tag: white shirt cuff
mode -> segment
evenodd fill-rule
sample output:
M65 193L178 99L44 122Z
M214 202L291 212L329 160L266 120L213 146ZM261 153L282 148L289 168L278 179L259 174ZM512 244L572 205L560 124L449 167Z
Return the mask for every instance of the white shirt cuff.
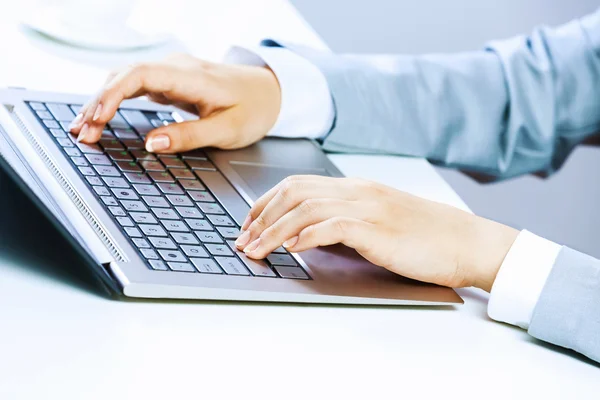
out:
M319 69L308 60L285 48L269 47L258 47L250 49L243 47L235 46L230 49L225 58L225 62L261 66L268 66L275 74L279 82L281 93L281 108L277 121L267 135L291 138L306 137L304 138L319 139L325 137L332 127L335 114L333 103L328 85L325 77Z
M518 326L528 330L534 309L550 272L562 247L562 246L523 230L518 236L506 256L499 270L491 291L488 307L488 315L492 319Z

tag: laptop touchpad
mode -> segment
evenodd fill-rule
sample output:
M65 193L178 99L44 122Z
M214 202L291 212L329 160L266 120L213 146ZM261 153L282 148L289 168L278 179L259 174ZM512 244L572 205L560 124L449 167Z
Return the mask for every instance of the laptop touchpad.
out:
M274 186L287 177L293 175L313 175L330 176L325 169L317 168L290 168L282 166L266 165L255 163L232 161L229 163L235 171L244 181L254 193L258 197L265 193Z

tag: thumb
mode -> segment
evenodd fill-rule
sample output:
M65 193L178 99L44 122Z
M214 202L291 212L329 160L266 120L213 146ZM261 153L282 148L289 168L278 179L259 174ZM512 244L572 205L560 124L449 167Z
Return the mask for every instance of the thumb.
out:
M157 128L148 133L145 140L145 147L148 152L163 153L177 153L204 147L214 146L233 136L233 128L231 124L230 119L226 117L226 113L220 113L209 117L197 120L171 124L167 126Z

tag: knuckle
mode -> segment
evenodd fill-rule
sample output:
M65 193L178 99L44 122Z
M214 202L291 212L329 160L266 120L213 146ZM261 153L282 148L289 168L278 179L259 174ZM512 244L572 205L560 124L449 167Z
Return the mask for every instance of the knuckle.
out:
M347 232L349 229L349 223L347 219L339 217L335 217L337 218L333 218L331 222L334 229L338 237L344 237Z
M310 215L316 212L317 208L318 208L319 204L318 200L312 199L308 199L303 201L297 206L302 214L306 215Z
M264 215L260 214L262 215L258 215L252 225L254 225L255 228L263 229L267 226L267 222L264 216Z

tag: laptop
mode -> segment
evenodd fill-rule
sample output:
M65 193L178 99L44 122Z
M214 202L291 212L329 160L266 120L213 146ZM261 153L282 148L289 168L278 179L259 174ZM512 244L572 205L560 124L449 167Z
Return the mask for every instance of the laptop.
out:
M118 112L105 128L101 140L92 145L77 142L67 127L87 98L76 95L37 92L19 89L0 90L0 166L33 201L84 258L91 273L106 290L117 297L313 303L392 305L449 305L462 303L462 299L452 289L406 279L368 262L353 250L342 245L323 247L293 254L280 247L264 260L250 260L232 244L253 201L287 176L298 174L314 174L336 177L344 176L329 160L316 143L310 140L267 138L247 148L230 151L206 148L175 155L156 155L144 151L144 136L157 126L176 123L196 117L178 109L138 99L123 102Z

